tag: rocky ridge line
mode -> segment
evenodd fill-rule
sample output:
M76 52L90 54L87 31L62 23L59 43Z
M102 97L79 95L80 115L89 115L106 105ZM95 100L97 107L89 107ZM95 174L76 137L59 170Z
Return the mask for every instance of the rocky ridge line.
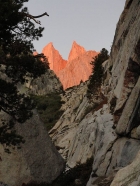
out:
M64 89L80 84L81 81L85 81L88 80L88 79L91 74L92 70L91 61L93 61L93 58L99 53L95 51L86 51L83 47L79 45L74 41L67 61L63 59L62 58L58 51L54 48L52 43L50 43L45 47L44 48L42 52L43 52L46 57L47 57L50 64L50 69L54 71L57 76L60 80L62 84Z

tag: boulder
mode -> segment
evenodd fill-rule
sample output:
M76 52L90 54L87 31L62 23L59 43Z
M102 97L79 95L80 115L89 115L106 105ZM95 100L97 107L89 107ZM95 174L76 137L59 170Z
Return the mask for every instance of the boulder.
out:
M21 149L17 149L15 146L15 149L10 148L10 154L6 153L3 146L1 144L0 147L0 181L11 186L21 186L24 182L25 184L32 181L39 183L44 182L48 183L52 182L56 177L58 177L63 170L64 166L64 162L62 158L52 143L51 140L46 131L44 125L40 120L38 115L36 111L34 111L33 117L26 121L25 123L21 124L17 123L15 127L18 134L22 136L24 138L25 142L24 144L21 144ZM7 120L8 116L4 114L1 114L1 119L6 117Z

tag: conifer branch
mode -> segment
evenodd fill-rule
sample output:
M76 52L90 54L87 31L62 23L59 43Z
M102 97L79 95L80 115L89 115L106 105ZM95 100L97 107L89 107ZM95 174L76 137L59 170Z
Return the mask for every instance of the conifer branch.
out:
M46 15L46 16L50 16L46 13L48 12L46 12L42 14L37 16L33 16L29 14L24 13L25 16L31 18L29 19L33 19L36 23L41 25L41 22L35 19L38 18L42 17Z

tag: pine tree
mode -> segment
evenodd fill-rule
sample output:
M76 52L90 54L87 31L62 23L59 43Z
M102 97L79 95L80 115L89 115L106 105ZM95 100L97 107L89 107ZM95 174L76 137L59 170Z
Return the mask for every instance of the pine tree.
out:
M27 76L32 78L36 78L42 74L44 74L49 67L47 60L43 54L33 55L34 48L32 42L34 40L38 40L42 35L44 28L40 27L36 28L34 23L40 24L40 21L35 19L49 14L45 13L38 16L33 16L29 14L27 7L24 7L24 2L28 2L28 0L0 0L0 110L10 115L13 118L9 121L3 121L0 127L0 143L8 145L13 145L18 144L23 141L21 137L17 135L14 129L14 124L17 120L20 124L24 122L32 116L33 103L29 96L22 94L20 94L17 88L17 83L25 83L27 80Z
M99 91L99 89L102 83L103 77L103 70L102 63L108 59L109 57L108 51L104 48L103 48L97 56L96 55L94 59L93 57L93 61L91 63L93 67L92 70L92 74L89 78L89 82L90 80L88 87L88 92L87 90L88 96L89 97L94 94L94 95L98 93Z

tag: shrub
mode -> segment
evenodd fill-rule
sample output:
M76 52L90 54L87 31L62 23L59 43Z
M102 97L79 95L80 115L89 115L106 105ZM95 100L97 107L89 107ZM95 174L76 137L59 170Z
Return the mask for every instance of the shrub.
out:
M35 104L38 111L39 115L41 119L44 123L46 127L47 130L50 130L54 125L60 117L62 115L63 111L60 110L62 103L60 95L57 93L53 93L45 95L38 96L40 95L32 95L32 99L34 100L34 104Z

